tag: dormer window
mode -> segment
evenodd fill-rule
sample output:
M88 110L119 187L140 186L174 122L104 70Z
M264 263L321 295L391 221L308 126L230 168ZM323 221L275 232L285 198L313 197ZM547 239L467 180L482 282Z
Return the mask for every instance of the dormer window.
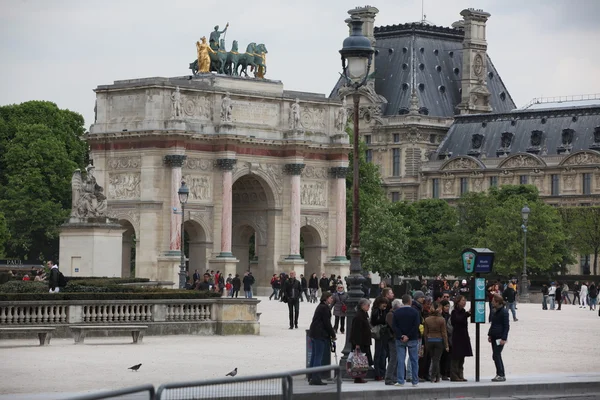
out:
M590 147L590 149L600 150L600 126L598 126L594 128L593 137L593 143Z
M526 150L528 153L537 154L541 151L541 148L543 140L543 131L538 130L534 130L531 132L530 141L530 145Z
M467 153L468 155L478 157L481 153L481 149L483 144L484 136L483 134L473 134L471 138L471 148L469 152Z
M563 129L561 137L561 143L562 144L557 147L557 153L561 154L564 153L569 154L571 151L574 138L575 131L574 130L569 128L570 129Z
M510 150L514 136L513 133L509 132L503 132L501 136L501 140L500 147L497 151L497 156L500 157L507 156L510 152Z

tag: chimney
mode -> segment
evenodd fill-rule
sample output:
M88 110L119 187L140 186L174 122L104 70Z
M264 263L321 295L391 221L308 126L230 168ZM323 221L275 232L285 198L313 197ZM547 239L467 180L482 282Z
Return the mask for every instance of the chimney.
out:
M349 13L351 17L345 20L349 28L350 34L352 33L352 28L350 22L352 17L356 17L363 21L363 34L371 41L371 46L375 47L374 26L375 17L379 11L376 7L373 7L368 5L363 7L356 7L348 11L348 15ZM375 72L375 55L373 58L370 73Z
M493 111L490 104L490 93L487 88L487 59L486 22L490 15L482 10L470 8L464 10L460 13L464 19L464 32L461 89L462 87L461 102L457 107L461 114L485 113Z

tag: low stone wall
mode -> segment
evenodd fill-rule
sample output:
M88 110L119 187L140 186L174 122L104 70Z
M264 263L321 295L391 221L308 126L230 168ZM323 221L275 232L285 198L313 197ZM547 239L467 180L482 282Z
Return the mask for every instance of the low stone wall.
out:
M57 327L52 337L65 338L71 337L68 325L129 325L133 324L148 325L147 335L172 335L181 334L204 335L241 335L245 334L260 335L260 328L257 312L257 305L260 301L256 299L239 299L218 298L204 300L186 299L144 300L113 300L85 301L79 300L43 301L26 301L0 302L0 327L47 326ZM0 333L0 338L22 338L30 335L18 333ZM90 333L97 336L109 336L113 334L109 331ZM114 335L123 335L122 331Z

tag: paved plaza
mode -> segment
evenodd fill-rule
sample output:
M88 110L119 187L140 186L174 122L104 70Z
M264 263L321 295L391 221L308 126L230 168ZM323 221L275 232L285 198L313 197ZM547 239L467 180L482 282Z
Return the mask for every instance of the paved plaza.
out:
M261 336L146 336L142 345L130 345L131 337L88 338L84 345L75 346L72 339L53 339L50 346L38 347L36 338L24 340L0 340L0 374L3 378L0 387L0 399L37 399L64 398L66 393L71 394L97 390L115 389L144 384L158 385L169 382L201 380L222 377L236 366L240 376L279 372L302 369L305 365L305 329L309 327L315 304L301 303L299 330L288 331L287 305L260 297ZM561 311L542 311L539 304L523 304L518 307L518 322L512 323L507 346L503 353L507 374L507 383L570 381L600 378L596 366L600 356L597 334L600 321L597 312L581 309L577 306L565 305ZM481 380L487 384L495 372L486 335L489 325L482 325L482 341ZM465 376L470 382L463 384L446 382L438 384L452 386L473 385L475 358L467 358L465 365ZM344 391L369 390L384 387L383 382L372 382L362 385L344 382ZM126 368L142 362L139 372L132 372ZM471 338L474 346L475 326L471 325ZM435 387L433 383L421 383L420 387ZM397 390L413 390L410 388L390 388ZM338 341L341 350L342 334Z

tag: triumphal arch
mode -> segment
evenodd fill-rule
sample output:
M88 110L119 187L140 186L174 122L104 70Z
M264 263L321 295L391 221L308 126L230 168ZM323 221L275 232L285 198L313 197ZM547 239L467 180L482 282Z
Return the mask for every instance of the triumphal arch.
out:
M129 276L131 250L135 248L135 274L140 277L177 282L181 244L181 209L177 192L183 180L188 185L190 193L183 218L189 271L210 269L241 274L250 269L256 278L259 293L268 290L271 274L293 269L307 275L322 272L347 275L348 264L345 254L346 216L346 177L348 163L349 139L345 132L347 111L342 103L319 94L287 91L279 81L195 71L195 75L170 78L149 78L118 81L96 88L96 118L87 137L99 185L105 188L109 216L118 219L125 231L123 238L123 275ZM256 257L250 259L251 246Z

